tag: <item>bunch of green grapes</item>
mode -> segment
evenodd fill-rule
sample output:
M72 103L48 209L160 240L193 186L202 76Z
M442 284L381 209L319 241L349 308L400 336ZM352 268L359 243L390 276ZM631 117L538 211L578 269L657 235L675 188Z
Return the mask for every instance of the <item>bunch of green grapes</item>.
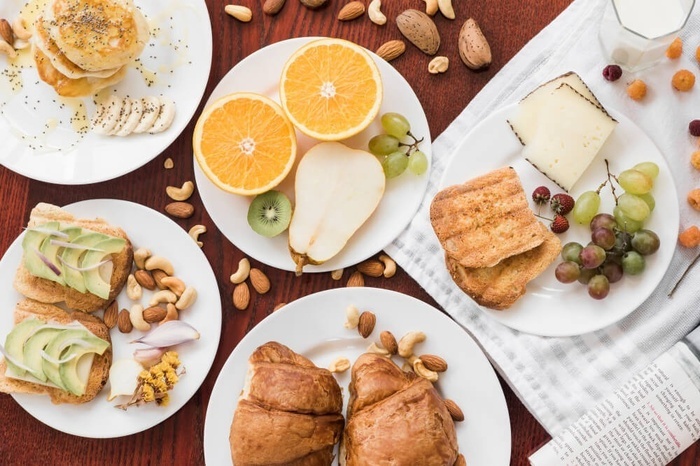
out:
M370 139L368 146L370 152L380 158L386 178L393 178L399 176L407 169L416 175L423 175L428 170L428 160L426 154L417 148L423 139L417 140L410 131L410 124L404 116L398 113L389 112L381 115L381 125L385 132ZM402 141L407 138L413 139L409 144Z

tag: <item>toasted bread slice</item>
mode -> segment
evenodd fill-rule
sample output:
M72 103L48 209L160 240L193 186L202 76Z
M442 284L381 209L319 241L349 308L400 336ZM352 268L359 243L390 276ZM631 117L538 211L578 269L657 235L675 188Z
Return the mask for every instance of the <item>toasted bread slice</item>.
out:
M49 221L56 221L77 226L112 236L126 239L126 245L122 251L112 257L112 273L110 283L110 293L108 299L103 299L90 293L82 293L74 289L49 280L31 275L22 260L17 270L14 281L14 288L25 297L44 303L55 303L64 302L68 308L87 312L93 312L107 306L121 291L131 270L133 258L133 248L125 232L121 228L111 225L102 219L78 219L68 212L54 205L43 203L39 203L31 212L28 227L44 224Z
M94 399L107 382L112 361L112 350L111 346L101 355L95 354L85 392L82 396L77 396L57 388L6 377L5 374L7 367L5 360L0 361L0 392L9 393L43 394L49 395L53 403L58 404L64 403L77 404L85 403ZM78 321L96 336L110 343L111 341L108 327L98 318L81 312L67 312L53 305L26 299L17 304L14 313L14 324L18 323L33 317L52 323L63 325Z
M473 179L461 185L454 185L440 191L432 201L430 209L430 220L438 239L449 256L464 267L478 268L494 266L506 258L529 250L541 244L546 239L539 222L530 208L525 193L515 170L509 167L504 167Z
M454 259L446 255L446 264L451 275L456 284L479 304L492 309L501 310L508 308L518 300L526 291L526 284L538 276L553 262L561 251L561 243L558 237L539 222L545 236L545 241L540 245L528 251L505 259L493 267L481 268L465 268Z

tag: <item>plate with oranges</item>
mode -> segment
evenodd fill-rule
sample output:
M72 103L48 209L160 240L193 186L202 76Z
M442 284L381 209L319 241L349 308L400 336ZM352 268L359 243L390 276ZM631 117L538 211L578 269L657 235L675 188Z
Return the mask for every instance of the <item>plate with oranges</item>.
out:
M387 62L356 44L340 39L318 38L296 38L275 43L254 53L235 66L219 83L208 100L195 128L193 140L195 177L203 203L216 225L229 240L247 255L263 263L283 270L300 271L290 251L290 234L286 228L297 209L297 193L308 185L325 184L330 186L315 197L323 199L323 212L316 212L315 217L331 219L353 196L353 191L363 191L364 177L349 169L337 183L348 188L335 190L327 178L338 175L338 168L348 151L373 155L370 165L380 166L385 176L383 194L369 216L361 222L336 254L324 261L308 261L303 272L323 272L351 266L377 253L397 237L415 215L427 188L431 156L431 143L428 122L417 97L405 79ZM318 177L297 176L297 170L307 154L314 153L314 159L327 157L327 171ZM318 156L319 149L326 149L326 155Z

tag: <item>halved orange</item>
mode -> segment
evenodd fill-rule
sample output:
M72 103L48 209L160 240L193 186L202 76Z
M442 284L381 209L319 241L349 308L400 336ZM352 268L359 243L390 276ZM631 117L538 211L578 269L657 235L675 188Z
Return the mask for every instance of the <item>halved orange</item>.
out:
M375 62L363 48L351 42L341 39L325 38L310 42L299 49L289 58L283 69L280 86L280 100L285 111L296 127L305 134L319 140L334 141L349 138L366 128L376 117L382 102L383 90L380 72Z
M217 100L206 108L198 119L193 136L193 149L198 163L208 178L221 189L236 194L253 195L268 191L280 183L287 175L292 167L296 156L297 146L295 129L279 104L262 95L241 92L227 95Z

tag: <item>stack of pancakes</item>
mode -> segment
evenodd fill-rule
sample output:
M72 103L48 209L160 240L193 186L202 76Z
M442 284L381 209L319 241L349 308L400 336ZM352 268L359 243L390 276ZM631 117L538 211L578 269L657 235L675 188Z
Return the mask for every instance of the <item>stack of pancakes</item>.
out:
M504 167L471 180L461 185L451 186L439 192L432 201L430 212L431 223L446 254L446 265L455 283L478 303L489 308L501 310L509 307L525 293L527 283L537 277L554 261L561 250L561 244L558 238L536 218L529 206L528 201L517 174L511 167Z
M43 15L38 17L34 25L34 57L40 78L53 87L60 96L77 97L90 95L123 79L129 63L140 55L150 37L148 25L143 15L131 0L51 0Z

